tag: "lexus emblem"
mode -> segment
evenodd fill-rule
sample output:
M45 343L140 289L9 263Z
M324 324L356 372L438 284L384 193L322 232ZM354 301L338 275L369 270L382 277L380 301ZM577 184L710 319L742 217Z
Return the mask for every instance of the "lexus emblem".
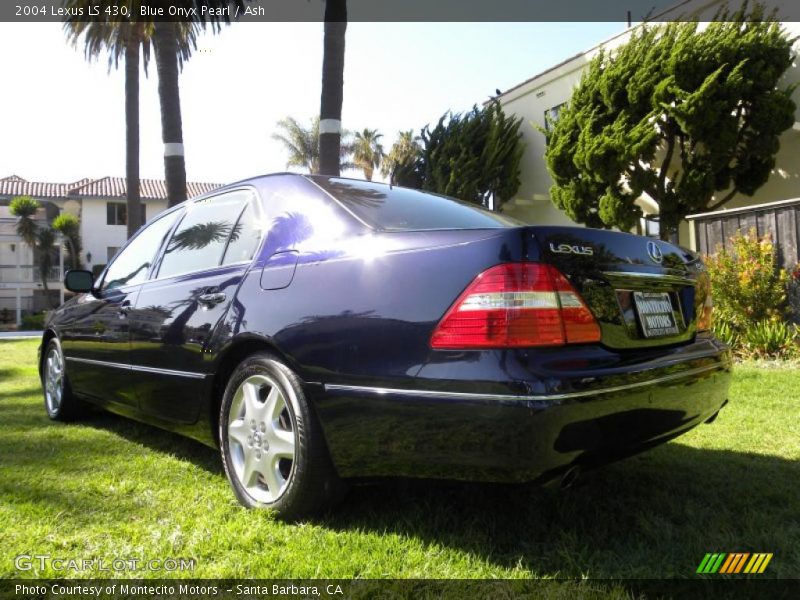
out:
M661 250L657 244L650 240L647 244L647 251L649 256L651 260L659 264L663 262L663 254Z

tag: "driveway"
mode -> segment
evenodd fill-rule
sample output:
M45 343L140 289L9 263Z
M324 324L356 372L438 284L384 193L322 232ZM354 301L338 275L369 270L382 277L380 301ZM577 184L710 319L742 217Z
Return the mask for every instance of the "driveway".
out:
M4 332L0 332L0 340L28 339L33 338L40 338L44 332L41 331L8 331Z

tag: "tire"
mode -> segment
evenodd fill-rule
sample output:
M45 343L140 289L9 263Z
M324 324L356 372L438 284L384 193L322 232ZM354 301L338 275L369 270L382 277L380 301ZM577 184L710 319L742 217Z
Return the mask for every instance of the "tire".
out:
M265 352L252 355L239 364L228 380L222 401L219 422L221 456L226 475L239 502L247 508L272 509L280 519L295 520L315 515L333 507L344 495L345 486L337 475L330 458L320 425L305 395L299 378L285 365L271 354Z
M72 421L82 416L85 410L85 405L72 392L66 372L66 363L58 338L53 338L48 343L46 347L42 367L41 378L43 390L45 408L49 418L56 421Z

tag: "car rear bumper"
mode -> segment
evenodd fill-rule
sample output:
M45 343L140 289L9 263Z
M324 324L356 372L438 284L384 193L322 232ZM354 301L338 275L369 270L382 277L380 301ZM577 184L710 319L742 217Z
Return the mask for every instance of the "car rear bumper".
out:
M510 393L500 388L484 391L480 381L469 387L452 380L413 379L419 387L398 387L329 383L314 398L334 463L343 477L401 476L494 481L528 481L554 478L573 465L593 466L645 450L676 437L715 415L726 404L731 372L730 350L715 341L703 340L654 360L629 362L627 368L617 366L594 369L591 377L573 361L573 369L564 368L557 379L539 369L524 383L528 393ZM520 389L519 379L509 389Z

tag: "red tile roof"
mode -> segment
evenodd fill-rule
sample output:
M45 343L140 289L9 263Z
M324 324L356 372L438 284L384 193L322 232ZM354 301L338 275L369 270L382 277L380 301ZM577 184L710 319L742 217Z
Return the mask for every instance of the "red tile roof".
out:
M16 175L12 175L0 180L0 195L7 195L11 196L22 195L27 195L39 197L64 197L65 185L58 183L30 182Z
M60 183L30 182L16 175L0 179L0 196L30 195L39 198L56 198L60 199L89 197L108 198L124 198L126 194L126 179L121 177L106 177L97 179L85 178L72 183ZM153 179L140 179L140 195L143 200L167 200L167 195L165 181ZM207 192L223 185L211 183L187 182L187 197L193 197Z

